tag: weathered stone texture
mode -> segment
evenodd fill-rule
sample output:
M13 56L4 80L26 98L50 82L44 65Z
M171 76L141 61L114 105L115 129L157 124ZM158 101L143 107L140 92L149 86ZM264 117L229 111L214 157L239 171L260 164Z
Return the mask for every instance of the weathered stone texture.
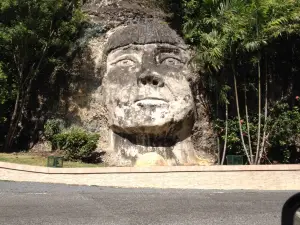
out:
M88 2L83 8L90 18L90 23L102 28L103 35L91 38L74 61L73 76L68 96L61 100L61 107L59 112L72 124L80 125L91 131L100 133L99 150L107 152L104 158L108 164L120 166L141 165L194 165L192 164L207 165L214 163L215 158L213 154L215 147L215 140L211 125L204 111L198 96L201 90L194 91L195 82L198 75L193 72L190 65L191 52L182 39L163 20L166 16L163 11L157 8L155 1L103 0L94 0Z

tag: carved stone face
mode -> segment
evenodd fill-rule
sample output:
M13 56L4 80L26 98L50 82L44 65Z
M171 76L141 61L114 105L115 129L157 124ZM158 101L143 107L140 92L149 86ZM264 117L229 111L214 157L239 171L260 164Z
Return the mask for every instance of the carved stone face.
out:
M103 81L105 89L106 99L106 103L109 113L109 120L112 130L118 133L162 135L169 135L184 126L181 122L193 116L194 104L193 97L187 77L191 73L187 65L189 58L188 52L183 48L173 44L163 43L147 43L145 44L130 44L116 48L109 52L107 56L106 67L106 73Z

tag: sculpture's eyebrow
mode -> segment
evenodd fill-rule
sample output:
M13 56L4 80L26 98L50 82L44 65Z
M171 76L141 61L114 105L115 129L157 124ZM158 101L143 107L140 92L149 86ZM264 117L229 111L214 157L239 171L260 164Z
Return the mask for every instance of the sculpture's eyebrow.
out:
M137 45L128 45L121 48L124 50L129 50L138 51L142 49L142 47Z
M157 51L160 53L168 53L179 54L183 52L184 50L176 46L171 46L171 45L169 46L159 46L157 47Z
M128 59L141 63L141 52L142 48L139 46L129 45L127 46L118 48L112 51L108 54L108 59L109 64L112 64L119 60Z
M117 48L115 49L110 52L109 54L114 54L122 52L128 53L133 52L137 52L142 50L143 49L139 46L135 45L128 45L123 47Z

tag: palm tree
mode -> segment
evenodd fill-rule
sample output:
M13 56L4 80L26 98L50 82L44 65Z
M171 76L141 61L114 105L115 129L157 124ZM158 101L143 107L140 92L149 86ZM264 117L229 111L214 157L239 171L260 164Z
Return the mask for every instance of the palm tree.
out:
M203 1L200 10L196 15L192 12L192 16L197 16L197 21L195 25L195 20L190 20L185 24L184 31L188 34L186 37L191 40L198 40L196 60L201 64L203 68L210 72L212 76L218 72L227 62L230 66L229 69L233 78L238 119L240 122L241 118L239 104L238 88L236 76L237 76L236 67L238 55L238 50L246 33L247 17L246 11L247 13L246 1L240 0L207 0ZM249 163L252 164L251 153L247 147L244 140L241 124L240 125L240 135L244 151ZM186 4L187 9L192 6ZM226 102L226 111L228 106ZM226 140L225 142L225 148L226 146Z
M240 122L242 117L240 107L238 78L245 75L238 69L238 65L252 64L252 68L248 75L252 79L256 80L256 87L258 99L257 110L258 117L256 137L251 140L249 125L249 116L247 102L247 80L244 81L245 109L248 141L247 145L244 139L242 126L239 122L239 129L241 144L249 164L259 164L265 149L265 144L269 135L268 128L268 78L267 74L268 62L268 54L274 54L268 52L268 45L273 41L279 38L285 37L287 38L291 35L299 35L300 27L300 0L288 0L282 3L282 0L204 0L200 1L190 0L184 0L186 11L184 31L187 39L197 46L197 50L196 59L199 65L213 77L222 75L228 77L222 80L233 80L233 85L237 118ZM262 90L262 80L264 77L264 92ZM246 59L240 56L247 55ZM262 100L264 94L264 107ZM264 116L261 115L264 108ZM219 87L227 84L222 83ZM217 91L221 93L221 88ZM252 150L254 144L256 148ZM228 71L225 73L220 71Z

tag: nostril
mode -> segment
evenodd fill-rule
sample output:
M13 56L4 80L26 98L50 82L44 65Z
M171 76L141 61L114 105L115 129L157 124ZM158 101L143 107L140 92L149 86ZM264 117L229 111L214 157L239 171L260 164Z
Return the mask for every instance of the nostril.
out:
M159 82L157 80L153 80L152 83L154 86L157 86Z
M151 75L147 75L149 76L142 76L138 78L138 83L145 86L146 85L151 85L157 87L162 87L164 86L164 82L162 78L160 77L155 76Z
M141 83L144 85L148 84L147 83L146 79L141 79Z

